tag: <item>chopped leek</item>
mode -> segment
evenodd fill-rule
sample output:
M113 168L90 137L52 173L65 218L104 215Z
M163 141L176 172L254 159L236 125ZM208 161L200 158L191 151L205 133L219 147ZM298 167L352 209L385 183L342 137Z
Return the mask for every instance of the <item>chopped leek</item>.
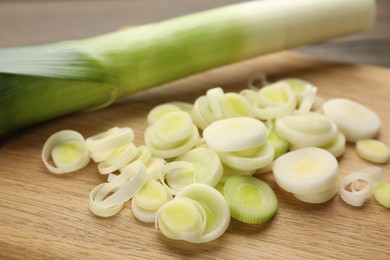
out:
M390 208L390 183L382 182L381 181L374 189L374 194L375 198L383 207Z
M194 242L199 243L205 243L214 240L222 235L226 230L230 222L230 212L229 207L223 195L214 188L204 184L197 183L189 186L184 189L177 194L176 198L186 198L191 199L195 201L201 205L205 212L207 217L206 222L206 226L204 231L200 237Z
M47 169L52 172L58 174L66 173L76 171L82 168L88 164L90 160L90 158L85 142L84 137L79 133L75 131L71 130L63 130L52 135L48 138L43 147L41 157ZM50 159L52 159L54 166L50 163Z
M203 137L209 147L219 152L228 152L244 150L256 147L262 145L266 142L267 130L263 123L257 119L244 117L236 117L234 118L223 119L215 122L206 128L203 132Z
M147 170L141 162L138 161L133 163L124 171L117 176L111 179L109 182L101 184L92 189L90 196L89 206L91 211L97 216L108 217L113 215L120 211L124 203L132 198L143 186L148 179Z
M381 182L382 176L382 168L376 167L369 167L360 170L356 172L349 174L343 178L340 188L340 196L343 201L353 206L358 207L362 206L367 198L371 196L373 190L377 184Z
M328 39L359 32L367 28L373 20L375 8L375 0L319 0L315 1L297 0L259 1L246 2L172 19L165 21L131 28L95 37L38 46L7 48L0 49L0 138L23 127L56 117L78 111L105 106L124 96L196 73L259 55L307 44L320 42Z
M265 182L257 178L250 176L232 176L226 180L223 191L225 197L229 206L232 217L242 222L250 224L258 224L263 223L271 219L276 212L278 203L277 204L277 199L271 187Z
M145 222L154 223L155 221L156 214L159 208L163 205L168 201L172 199L172 195L168 192L160 182L150 179L144 184L140 190L136 193L132 199L132 211L134 216L141 221Z
M390 158L390 149L387 145L380 141L371 139L362 139L356 142L356 149L359 156L366 160L371 161L369 162L379 163L383 164L388 162Z
M328 144L333 141L337 134L338 130L337 126L333 121L326 117L319 114L312 113L310 114L300 114L288 115L281 118L276 119L275 127L276 131L279 135L290 143L299 147L315 147L324 145Z
M344 133L346 137L347 141L355 142L361 139L365 139L374 138L378 133L381 125L381 121L377 114L373 111L365 106L361 104L351 100L342 98L337 98L326 101L323 106L323 111L325 115L334 121L337 125L340 131Z
M283 155L274 161L273 168L273 172L277 183L280 187L289 192L299 194L309 194L322 192L329 189L335 185L339 176L338 172L339 166L337 161L333 155L325 150L314 147L309 147L290 152Z

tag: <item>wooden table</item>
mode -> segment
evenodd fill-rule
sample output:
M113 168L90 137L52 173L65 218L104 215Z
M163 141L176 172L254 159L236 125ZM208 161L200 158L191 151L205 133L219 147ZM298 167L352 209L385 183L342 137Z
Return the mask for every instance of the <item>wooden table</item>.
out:
M227 232L211 243L197 245L165 238L152 225L139 222L132 215L129 203L118 215L107 219L95 217L88 209L88 193L94 186L106 180L97 172L96 165L92 163L79 172L60 176L49 173L41 162L40 153L43 143L51 133L67 128L81 132L86 137L115 126L127 126L135 129L137 146L142 144L147 112L158 103L176 100L193 102L196 96L204 94L207 89L217 85L228 91L238 91L245 87L246 79L258 71L264 72L273 80L291 76L304 78L319 87L319 94L325 98L346 97L365 104L378 113L384 123L378 139L390 144L390 69L367 65L338 63L314 58L286 51L253 59L189 77L130 97L103 110L63 117L28 129L9 140L0 150L0 259L48 259L52 258L81 259L181 259L191 257L197 259L352 259L388 259L390 255L389 223L390 211L380 206L372 196L363 207L357 208L347 205L337 196L329 202L321 205L302 203L277 186L271 173L259 176L272 186L279 201L278 212L271 221L263 225L248 225L232 220ZM132 14L150 11L157 19L169 13L174 15L192 10L203 9L211 4L206 1L200 1L187 6L176 1L166 1L177 4L178 9L172 10L160 1L153 1L153 8L145 9L147 1L117 1L111 2L87 1L77 2L57 1L58 7L52 2L20 1L0 3L0 20L6 12L10 20L12 7L27 20L23 26L17 19L13 20L17 33L6 30L1 19L0 36L6 31L8 36L0 39L1 45L32 43L55 40L70 36L77 37L112 29L124 24L141 23L133 17L126 22L115 16L103 27L95 28L94 24L106 24L101 18L114 10L122 13L125 6L133 6ZM345 174L373 165L357 157L353 144L349 144L346 153L340 160L340 181ZM76 18L82 21L77 27L70 26L62 31L56 30L58 23L72 24L76 21L64 20L71 11L77 14L89 10L87 18ZM44 22L42 16L28 18L31 13L37 13L57 10L57 16L51 13L53 23ZM328 44L334 45L370 41L358 38ZM36 31L28 36L19 33L34 27L33 20L37 23ZM390 166L382 165L386 181L390 181ZM328 48L319 46L318 51L324 54ZM215 6L229 1L213 1ZM39 33L41 26L47 29ZM362 58L356 55L356 62ZM76 6L85 8L80 10Z

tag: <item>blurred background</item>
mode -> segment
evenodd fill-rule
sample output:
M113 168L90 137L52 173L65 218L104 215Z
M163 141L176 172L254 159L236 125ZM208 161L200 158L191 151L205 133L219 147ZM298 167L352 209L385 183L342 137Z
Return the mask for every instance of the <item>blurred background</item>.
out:
M245 1L228 0L109 0L0 0L0 47L47 43L64 40L76 39L109 32L128 25L140 25L211 8ZM365 32L360 34L310 46L301 47L295 50L299 52L338 61L356 63L362 63L390 67L390 0L377 0L377 18L372 28Z

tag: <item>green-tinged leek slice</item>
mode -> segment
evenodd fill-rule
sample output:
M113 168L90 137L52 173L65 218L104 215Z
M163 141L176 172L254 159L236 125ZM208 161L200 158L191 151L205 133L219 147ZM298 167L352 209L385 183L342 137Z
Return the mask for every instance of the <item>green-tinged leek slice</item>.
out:
M278 203L277 204L277 199L271 187L265 182L257 178L250 176L233 176L226 180L223 191L224 195L229 206L232 217L242 222L250 224L258 224L263 223L271 219L276 212Z

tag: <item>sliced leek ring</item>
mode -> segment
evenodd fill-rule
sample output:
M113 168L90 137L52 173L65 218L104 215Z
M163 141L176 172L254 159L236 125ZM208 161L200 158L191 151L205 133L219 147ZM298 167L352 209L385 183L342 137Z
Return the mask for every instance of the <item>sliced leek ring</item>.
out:
M184 141L180 146L169 149L163 149L156 147L153 143L150 138L148 138L149 134L148 131L153 131L149 128L147 128L145 134L145 142L147 146L150 150L153 156L154 156L166 159L169 158L173 158L178 156L184 153L194 147L199 143L200 139L199 133L198 130L195 125L193 125L191 134Z
M91 192L90 193L89 204L89 208L91 212L97 216L104 217L110 217L116 214L123 208L124 204L125 203L120 203L114 206L108 208L100 206L100 202L96 202L95 199L96 196L100 191L104 186L105 188L106 183L102 183L93 188Z
M153 157L145 163L145 166L148 171L149 178L153 180L159 180L162 173L163 168L167 163L164 159L155 157Z
M159 208L168 201L172 199L172 195L167 192L167 191L161 183L157 181L149 179L137 193L136 193L132 199L132 211L134 216L141 221L150 223L154 223L155 221L156 214Z
M154 123L160 119L161 117L170 112L176 111L180 111L181 109L177 106L171 103L165 103L154 107L154 108L150 110L147 116L147 121L148 125L150 125Z
M292 194L298 199L304 202L311 203L315 204L324 203L332 199L337 193L338 188L337 187L336 182L335 185L324 191L316 193L296 194L297 193Z
M379 204L386 208L390 208L390 183L382 182L380 182L374 189L374 194L375 198Z
M90 159L89 153L87 149L85 144L84 137L79 133L75 131L71 130L64 130L56 133L50 136L45 143L43 147L41 157L43 162L48 170L54 173L59 174L71 172L76 171L84 167L89 163ZM49 163L51 157L55 166L54 166Z
M162 116L153 126L155 135L161 140L167 142L174 142L182 140L188 137L191 133L193 128L193 124L191 116L188 115L188 113L181 111L174 111Z
M165 165L162 170L160 178L161 182L164 186L172 195L176 195L179 191L183 189L187 186L191 184L196 183L196 169L193 163L182 161L174 161Z
M221 160L224 164L239 170L243 171L247 171L256 170L264 167L271 163L274 157L274 149L272 145L267 142L267 143L261 146L257 147L254 154L250 156L246 157L246 156L239 152L222 153L218 153Z
M231 176L225 183L223 191L224 195L229 206L232 217L242 222L250 224L258 224L263 223L271 219L277 211L277 199L271 187L263 181L257 178L250 176Z
M205 212L207 217L205 230L198 239L194 240L188 240L186 241L197 243L204 243L209 242L216 239L222 235L226 230L230 222L230 212L229 207L223 195L214 188L208 185L199 183L195 183L186 187L177 194L176 198L187 198L195 201L201 205Z
M297 103L296 97L294 93L291 89L288 83L284 82L277 82L260 89L260 90L256 99L256 104L254 107L254 112L256 117L262 120L272 119L281 117L292 113L296 107Z
M373 190L377 184L381 182L383 176L382 174L383 170L379 167L370 167L359 170L358 172L351 173L344 177L341 184L340 189L340 196L343 201L353 206L358 207L362 206L367 198L371 196ZM361 184L362 180L365 184L362 189ZM350 189L347 188L350 187Z
M390 158L390 148L384 143L378 140L370 139L362 139L356 142L356 149L359 156L364 159L371 162L376 163L383 164L388 162Z
M221 102L223 95L224 97L224 92L222 88L218 87L210 89L209 89L206 94L207 99L212 113L215 117L221 119L223 116L223 111L221 107Z
M219 152L227 152L244 150L256 147L262 145L266 142L267 130L263 123L257 119L244 117L236 117L234 118L228 118L217 121L208 126L203 132L203 138L209 147Z
M111 153L111 155L106 159L98 164L98 169L101 174L108 174L116 171L133 161L137 154L137 150L136 146L132 143L129 144L122 147Z
M290 152L283 155L274 161L273 166L273 171L277 184L283 189L291 193L302 194L319 193L331 188L337 180L339 175L338 172L339 167L337 161L333 155L326 150L314 147L309 147Z
M126 144L132 143L134 139L134 132L131 128L125 127L121 128L117 127L114 127L102 133L93 136L86 139L86 143L88 150L92 153L98 153L110 151L113 151L121 147Z
M89 206L91 211L96 215L100 216L105 217L111 216L117 213L122 208L124 203L132 198L144 184L147 180L147 170L141 162L137 161L132 164L132 167L128 167L127 170L121 173L115 177L111 177L109 182L101 184L97 186L91 191L90 196Z
M328 144L336 137L338 130L336 125L333 121L326 117L319 114L310 113L312 114L300 114L290 115L280 118L276 119L275 128L278 134L279 135L290 143L296 146L301 147L310 147L314 146L316 147Z
M195 174L194 178L196 183L202 183L206 184L210 186L215 186L219 181L223 173L223 169L221 161L219 159L218 154L209 148L196 148L187 152L180 156L175 160L180 161L184 161L189 162L194 165L195 169Z
M226 93L221 97L220 104L222 110L223 116L223 118L240 117L254 117L254 112L252 106L248 100L241 95L240 95L236 93Z
M367 139L374 138L378 133L381 125L381 121L377 114L373 111L365 106L361 104L351 100L343 98L337 98L335 99L331 99L324 103L323 107L323 111L325 115L333 120L337 125L340 131L341 131L345 134L347 141L355 142L361 139Z
M183 240L195 243L200 243L199 241L206 229L207 217L207 213L200 203L192 199L184 197L176 197L176 198L167 202L157 211L155 223L156 227L162 232L162 234L171 239L178 240Z
M298 110L300 112L307 112L311 111L312 108L314 103L317 91L317 87L310 85L306 85L304 90L302 94L302 98L299 105Z
M192 113L194 122L198 127L202 129L206 128L209 124L218 120L221 119L214 115L213 111L211 109L207 96L201 96L196 99L196 100L194 104Z

